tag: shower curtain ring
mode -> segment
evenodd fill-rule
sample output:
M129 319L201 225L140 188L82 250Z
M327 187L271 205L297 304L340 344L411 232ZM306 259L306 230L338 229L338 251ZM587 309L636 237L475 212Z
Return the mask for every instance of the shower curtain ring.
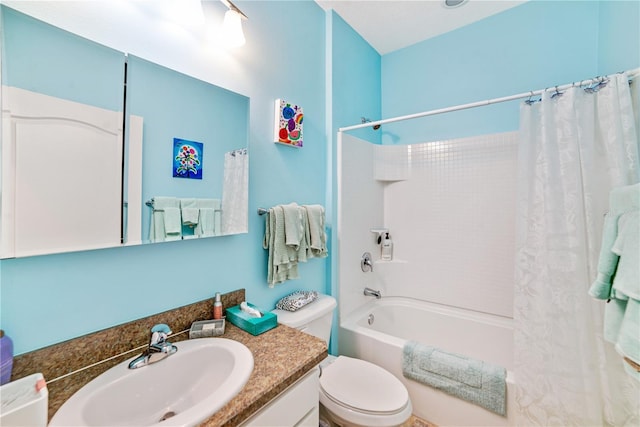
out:
M530 91L530 93L529 98L524 102L528 105L532 105L535 101L531 98L534 96L534 92L532 91Z

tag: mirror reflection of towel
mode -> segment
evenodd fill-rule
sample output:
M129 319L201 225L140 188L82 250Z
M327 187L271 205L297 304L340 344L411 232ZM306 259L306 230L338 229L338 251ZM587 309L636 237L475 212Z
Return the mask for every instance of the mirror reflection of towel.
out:
M190 227L194 227L198 224L199 220L199 209L197 199L189 198L187 199L181 199L180 202L182 220L182 224Z
M167 237L176 235L180 236L181 232L180 209L176 207L165 207L164 210L164 218L165 234Z
M172 197L163 197L157 196L153 198L152 207L152 213L150 227L150 242L158 242L176 240L181 240L181 227L180 220L179 199Z
M199 222L194 230L194 234L203 237L209 237L219 235L221 230L220 217L220 199L197 199L197 204L199 208Z

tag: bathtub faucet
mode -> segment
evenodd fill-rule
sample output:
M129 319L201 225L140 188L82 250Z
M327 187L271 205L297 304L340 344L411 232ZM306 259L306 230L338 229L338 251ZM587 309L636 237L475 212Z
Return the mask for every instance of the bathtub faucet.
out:
M365 287L364 291L364 295L369 296L374 296L378 299L382 298L381 297L381 293L380 291L371 289L372 288Z

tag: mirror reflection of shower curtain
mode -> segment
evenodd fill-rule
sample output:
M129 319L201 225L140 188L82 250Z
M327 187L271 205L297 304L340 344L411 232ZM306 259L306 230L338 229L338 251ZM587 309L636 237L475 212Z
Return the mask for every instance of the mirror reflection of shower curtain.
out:
M224 179L222 195L222 235L244 233L248 232L248 175L249 157L247 149L239 149L225 153L224 168Z
M589 93L578 87L572 87L558 97L546 91L541 102L521 105L518 177L514 306L515 340L516 418L519 426L569 426L637 425L640 385L624 373L622 359L603 337L603 301L593 299L587 292L595 276L601 241L604 214L608 209L609 192L613 188L639 182L638 138L627 76L615 75L606 86L595 93Z

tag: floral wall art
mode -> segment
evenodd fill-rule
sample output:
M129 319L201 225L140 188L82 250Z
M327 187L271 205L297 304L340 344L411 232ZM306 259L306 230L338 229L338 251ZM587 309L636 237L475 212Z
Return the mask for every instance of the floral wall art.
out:
M282 99L275 100L275 127L274 142L296 147L303 147L303 108L300 106Z
M196 179L202 179L202 174L203 144L198 142L186 140L178 138L174 138L173 143L173 177Z

